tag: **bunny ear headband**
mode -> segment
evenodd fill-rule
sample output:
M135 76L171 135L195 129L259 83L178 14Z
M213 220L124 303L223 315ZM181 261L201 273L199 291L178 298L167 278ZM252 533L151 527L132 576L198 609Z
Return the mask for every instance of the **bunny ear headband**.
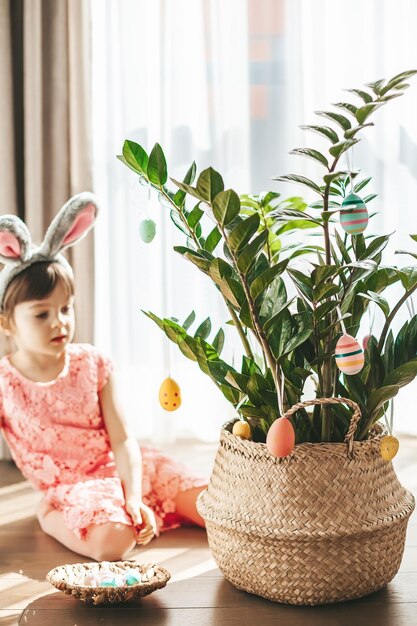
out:
M63 265L72 276L72 269L65 257L59 253L82 239L93 226L98 212L98 208L94 194L83 192L71 198L61 209L51 223L40 246L33 246L27 225L15 215L5 215L0 218L0 262L4 263L5 267L0 273L0 312L3 308L3 300L8 287L13 278L34 263L48 261L54 261Z

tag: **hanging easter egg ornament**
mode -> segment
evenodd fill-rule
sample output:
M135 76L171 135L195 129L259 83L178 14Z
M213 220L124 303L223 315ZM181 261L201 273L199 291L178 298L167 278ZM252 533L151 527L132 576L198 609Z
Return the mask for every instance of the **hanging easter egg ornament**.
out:
M341 372L347 375L353 375L361 371L364 365L364 354L360 345L356 339L348 334L344 333L338 341L336 345L335 354L336 364Z
M151 219L148 218L141 221L139 225L139 234L143 242L148 243L152 242L155 236L156 232L156 227L155 222Z
M250 426L247 422L242 420L239 420L234 423L232 431L232 434L236 436L240 437L243 439L249 439L251 435L251 430Z
M294 449L295 443L295 431L289 419L285 417L282 417L275 420L269 429L267 436L266 443L268 451L275 457L284 458L291 454Z
M356 235L361 233L366 229L368 222L368 213L366 205L362 199L357 194L351 193L345 197L342 203L342 208L340 212L340 224L345 232L351 235Z
M181 393L179 385L172 378L168 377L163 382L160 387L159 392L159 400L161 407L167 411L175 411L180 407L181 403Z
M398 451L399 447L399 442L397 438L391 435L386 435L381 439L380 446L380 453L382 458L387 461L391 461L396 455Z

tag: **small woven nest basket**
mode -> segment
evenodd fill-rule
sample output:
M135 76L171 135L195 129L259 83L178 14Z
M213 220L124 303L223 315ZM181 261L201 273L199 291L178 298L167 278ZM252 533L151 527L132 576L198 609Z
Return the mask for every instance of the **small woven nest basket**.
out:
M138 564L131 561L120 561L118 562L102 562L67 564L55 568L48 572L46 579L57 589L82 601L95 603L94 605L119 603L139 598L165 587L171 576L165 568L150 563L146 564ZM117 575L123 571L132 570L138 571L142 576L152 568L153 574L147 582L139 582L135 584L115 587L99 586L86 586L82 584L87 574L99 575L101 570L109 571Z
M297 445L289 457L279 460L270 454L265 444L248 441L231 434L233 421L224 426L208 488L198 498L198 509L206 523L209 545L219 568L227 579L238 588L278 602L300 605L312 605L336 602L360 597L384 587L397 574L403 554L408 519L414 508L414 497L399 483L391 462L383 461L379 450L381 438L385 434L380 426L376 427L368 440L353 442L353 436L361 414L357 404L345 398L327 398L298 403L284 415L288 418L300 408L316 404L343 402L354 409L349 430L344 443L305 443Z

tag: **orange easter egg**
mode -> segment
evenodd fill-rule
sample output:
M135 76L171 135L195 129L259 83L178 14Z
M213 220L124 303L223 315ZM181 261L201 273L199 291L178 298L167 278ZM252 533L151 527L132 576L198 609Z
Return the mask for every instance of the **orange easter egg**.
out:
M181 392L179 386L174 379L167 377L162 383L159 390L159 401L163 409L167 411L175 411L180 407L181 403Z
M356 339L348 334L344 334L338 341L336 345L335 354L336 365L344 374L351 375L358 373L364 367L364 354L360 345Z
M282 458L288 456L293 451L295 444L295 432L293 426L288 418L281 417L274 421L267 434L266 444L269 451L273 456Z

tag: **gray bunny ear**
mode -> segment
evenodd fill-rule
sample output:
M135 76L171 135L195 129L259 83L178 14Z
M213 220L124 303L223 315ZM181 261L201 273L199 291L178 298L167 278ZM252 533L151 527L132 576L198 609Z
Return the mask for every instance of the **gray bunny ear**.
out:
M43 242L40 248L40 252L48 257L55 257L59 252L81 240L93 226L98 212L98 208L95 196L87 192L83 192L71 198L61 209L51 223L47 231Z
M32 253L32 246L31 237L27 227L21 219L14 215L5 215L0 218L0 261L5 264L12 265L17 265L28 260Z

